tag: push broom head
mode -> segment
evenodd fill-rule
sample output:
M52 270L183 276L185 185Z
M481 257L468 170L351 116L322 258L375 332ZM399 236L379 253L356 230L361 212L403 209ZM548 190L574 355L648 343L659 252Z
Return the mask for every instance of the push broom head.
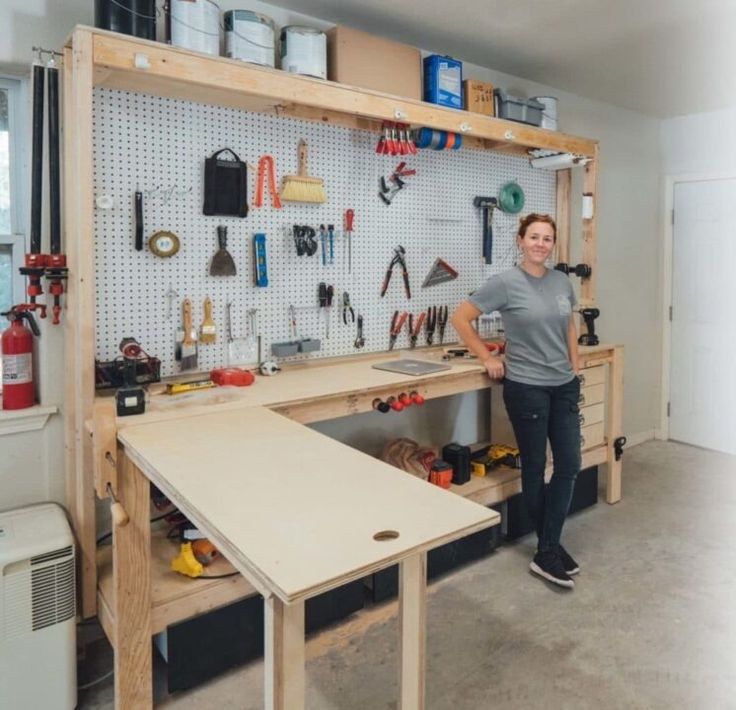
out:
M283 177L282 190L280 196L282 201L309 203L325 203L327 199L323 179L307 176L307 145L305 141L301 140L298 147L298 175L288 175Z

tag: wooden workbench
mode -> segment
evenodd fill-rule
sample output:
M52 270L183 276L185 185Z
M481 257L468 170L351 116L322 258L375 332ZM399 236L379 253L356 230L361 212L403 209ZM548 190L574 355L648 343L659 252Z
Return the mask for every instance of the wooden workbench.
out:
M217 389L181 398L154 397L145 415L123 418L96 429L96 473L99 489L111 478L132 523L114 530L113 562L100 571L98 607L102 623L115 649L116 707L149 707L151 703L151 635L173 622L257 592L266 597L267 631L266 645L267 707L301 708L303 692L303 600L400 561L401 565L402 661L402 708L423 708L423 651L425 551L498 522L496 514L485 506L519 491L519 471L507 470L454 488L455 497L299 424L371 410L373 399L415 389L429 399L491 386L491 381L475 361L456 361L450 370L418 378L372 369L371 364L397 355L382 355L290 368L272 378L259 377L253 387ZM207 582L178 579L162 583L162 577L177 576L152 562L149 517L149 481L156 485L211 538L243 577ZM622 348L612 346L581 349L583 364L590 369L607 364L605 438L601 444L583 452L583 466L608 462L606 497L610 503L620 499L620 467L611 444L621 433ZM116 468L105 464L105 456L115 444L104 446L104 433L117 437ZM387 530L400 532L399 539L375 542L372 535ZM298 466L283 466L281 452L297 452Z

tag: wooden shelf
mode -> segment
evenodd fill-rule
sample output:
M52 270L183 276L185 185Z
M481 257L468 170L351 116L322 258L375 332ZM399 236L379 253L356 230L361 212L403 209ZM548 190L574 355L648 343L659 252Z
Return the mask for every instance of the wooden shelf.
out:
M368 130L379 130L382 121L398 121L415 126L425 126L461 134L467 146L525 155L529 149L536 148L596 157L597 141L508 121L342 84L305 77L221 57L213 57L160 43L87 27L77 27L74 33L87 32L92 34L93 80L95 85L122 90L135 91L164 97L270 113Z
M152 606L152 633L159 633L169 625L257 593L255 588L240 575L217 580L191 579L170 570L170 562L178 554L178 544L166 539L166 530L154 527L151 536L151 584ZM112 568L112 545L98 547L97 555L98 569L98 612L101 623L110 641L114 645L113 589ZM222 557L207 567L206 574L211 575L227 574L236 570Z
M500 467L484 477L472 476L468 482L462 485L451 485L451 491L477 503L487 506L494 505L502 502L511 496L521 492L521 473L519 469ZM607 445L604 443L582 453L582 469L606 463L607 459ZM552 465L548 464L544 477L548 479L552 472Z

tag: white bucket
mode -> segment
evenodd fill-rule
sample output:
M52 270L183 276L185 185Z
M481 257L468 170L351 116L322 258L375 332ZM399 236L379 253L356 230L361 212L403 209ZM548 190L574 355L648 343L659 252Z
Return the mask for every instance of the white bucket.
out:
M225 56L264 66L275 67L275 28L273 20L263 15L247 10L233 10L225 13L224 17L225 37Z
M213 0L169 0L170 12L170 41L172 45L212 55L219 56L220 50L220 6Z
M541 127L550 130L557 130L558 126L557 115L557 109L558 99L555 97L542 97L533 97L535 101L542 103L544 107L542 117Z
M281 69L292 73L310 76L326 80L326 34L313 28L297 26L287 26L281 30Z

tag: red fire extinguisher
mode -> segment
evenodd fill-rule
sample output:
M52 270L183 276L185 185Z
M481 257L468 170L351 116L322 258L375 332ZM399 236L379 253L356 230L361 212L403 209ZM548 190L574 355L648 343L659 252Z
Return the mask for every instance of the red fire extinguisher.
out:
M23 304L14 306L7 312L1 314L10 320L11 324L2 334L1 344L2 358L2 410L16 410L30 407L35 404L34 389L32 375L32 362L33 336L40 336L40 332L31 311L33 307ZM23 320L27 320L30 329L24 326Z

